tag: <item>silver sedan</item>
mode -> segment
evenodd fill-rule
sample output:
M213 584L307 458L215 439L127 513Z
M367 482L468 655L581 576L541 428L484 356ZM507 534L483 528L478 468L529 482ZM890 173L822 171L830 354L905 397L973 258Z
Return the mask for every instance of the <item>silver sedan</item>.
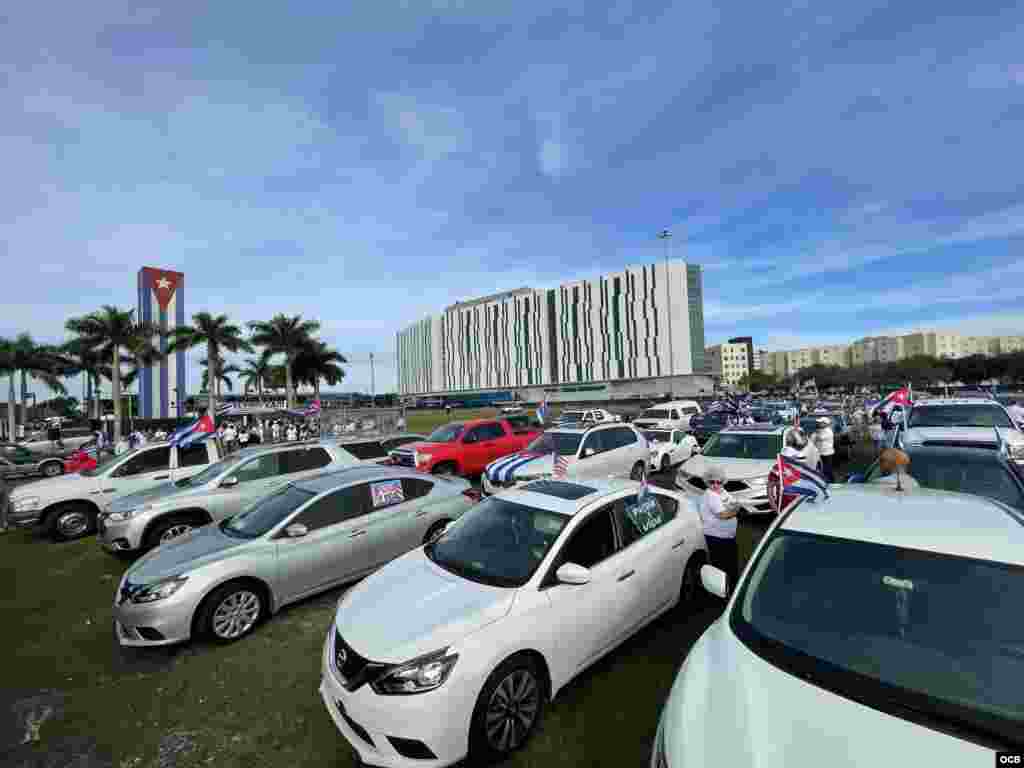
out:
M215 525L203 526L150 552L128 568L118 588L113 609L117 637L123 646L155 646L183 642L199 633L222 643L235 641L250 632L261 618L268 617L287 604L366 575L396 557L425 543L473 505L478 498L468 482L459 478L441 478L399 468L362 465L292 483L264 497L243 512Z

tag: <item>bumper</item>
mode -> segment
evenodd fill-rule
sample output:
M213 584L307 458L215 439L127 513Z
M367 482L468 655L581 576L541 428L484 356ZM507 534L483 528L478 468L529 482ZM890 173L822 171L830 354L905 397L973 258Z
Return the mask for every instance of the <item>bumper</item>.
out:
M467 707L458 703L466 701L463 688L446 689L455 681L449 680L436 691L410 696L377 696L367 684L354 692L347 691L336 678L330 659L332 641L330 632L322 653L322 678L319 690L323 703L334 724L366 765L382 768L441 768L459 762L468 753L468 732L472 711L472 703ZM420 741L435 755L435 759L407 758L396 749L389 737Z
M120 645L130 647L148 647L169 645L189 640L191 636L191 623L196 601L189 595L176 594L166 600L148 604L138 604L127 602L113 607L113 615L116 635Z
M41 520L42 510L38 509L36 510L15 512L12 503L7 508L8 525L22 528L36 526Z
M109 552L119 552L134 551L140 549L144 527L144 523L133 518L125 521L111 523L105 514L100 514L97 523L97 539L101 546Z

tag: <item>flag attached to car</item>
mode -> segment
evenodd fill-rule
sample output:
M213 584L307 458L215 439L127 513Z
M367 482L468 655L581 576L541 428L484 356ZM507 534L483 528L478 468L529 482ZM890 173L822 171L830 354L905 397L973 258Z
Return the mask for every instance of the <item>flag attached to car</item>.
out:
M559 479L563 479L566 477L568 466L568 462L565 456L562 455L555 452L553 456L553 476Z
M827 482L823 476L810 466L790 457L779 454L776 463L768 475L768 493L770 502L780 514L791 508L799 501L805 499L812 501L823 499L827 500L830 496Z
M537 416L540 423L542 424L546 422L548 413L548 408L547 399L545 398L538 407L537 412Z
M875 411L880 411L886 414L898 405L908 407L913 404L910 389L906 386L890 393L869 411L869 416L873 415Z
M214 433L215 427L212 419L208 413L191 424L175 431L171 436L169 441L172 446L177 446L183 448Z

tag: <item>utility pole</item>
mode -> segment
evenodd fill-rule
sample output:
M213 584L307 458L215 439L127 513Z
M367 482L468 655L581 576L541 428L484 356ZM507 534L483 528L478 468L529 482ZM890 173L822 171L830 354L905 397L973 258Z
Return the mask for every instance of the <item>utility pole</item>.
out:
M371 408L375 408L375 383L374 354L371 352L369 356L370 363L371 381Z
M668 332L669 338L670 376L675 376L674 355L674 348L673 325L672 321L673 309L671 302L670 285L670 269L669 265L671 253L671 241L672 235L669 229L664 229L658 233L658 238L664 241L665 245L666 287L666 301L668 316Z

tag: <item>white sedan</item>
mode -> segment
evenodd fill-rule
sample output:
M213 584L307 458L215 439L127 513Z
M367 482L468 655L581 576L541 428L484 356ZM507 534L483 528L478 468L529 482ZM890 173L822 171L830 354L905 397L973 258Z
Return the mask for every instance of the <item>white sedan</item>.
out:
M695 437L680 429L641 429L642 434L647 438L650 449L650 457L649 468L653 471L666 472L670 469L683 463L701 450Z
M929 490L897 491L891 486L832 486L830 502L805 503L782 515L763 538L723 614L692 647L675 680L658 726L650 768L706 768L753 765L763 768L809 768L825 765L870 768L908 763L939 768L992 767L994 750L1020 750L1024 745L1024 704L1020 692L1024 674L1019 599L1024 583L1024 520L1007 506L980 497ZM701 579L710 592L725 596L725 573L705 565Z
M637 502L639 484L628 480L541 481L481 501L430 543L390 563L341 598L323 649L321 695L329 715L364 763L380 766L448 766L471 754L474 760L502 758L522 746L535 730L549 701L576 675L680 601L692 604L699 596L699 568L707 559L697 507L680 494L650 487L647 498Z

